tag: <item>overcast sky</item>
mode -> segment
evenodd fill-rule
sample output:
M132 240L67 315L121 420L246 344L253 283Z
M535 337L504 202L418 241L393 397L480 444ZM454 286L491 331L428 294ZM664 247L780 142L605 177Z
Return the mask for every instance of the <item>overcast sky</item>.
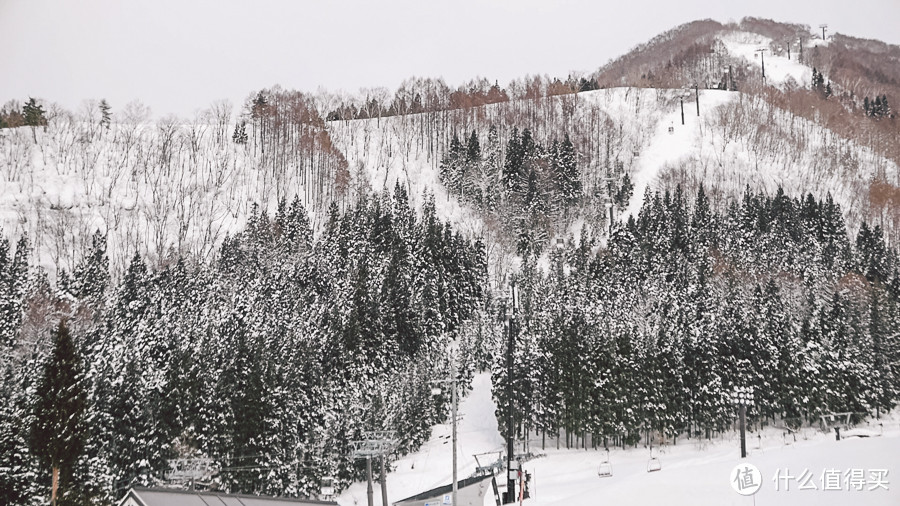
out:
M115 111L134 98L150 106L157 118L170 112L187 118L217 99L230 99L237 107L251 91L273 85L313 92L320 87L355 92L361 88L382 86L393 90L406 77L443 77L452 87L479 75L505 84L514 78L537 73L565 77L571 71L590 71L656 35L685 22L708 17L723 22L750 16L807 24L815 28L824 23L837 32L900 44L900 0L754 0L750 1L650 0L604 1L592 0L309 0L200 1L178 0L0 0L0 102L36 96L74 110L87 98L107 98Z

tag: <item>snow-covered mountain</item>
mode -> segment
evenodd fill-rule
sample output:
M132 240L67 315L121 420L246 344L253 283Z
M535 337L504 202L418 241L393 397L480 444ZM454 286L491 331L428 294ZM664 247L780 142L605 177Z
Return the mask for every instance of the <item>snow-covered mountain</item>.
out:
M503 87L481 79L452 90L439 79L410 79L391 96L339 97L273 88L255 92L238 114L220 102L191 120L150 120L146 110L132 103L109 117L92 102L76 113L29 103L27 115L4 108L0 133L0 224L7 239L28 238L14 253L0 237L0 373L13 380L0 385L0 475L19 502L46 493L37 453L19 420L28 417L50 356L74 364L83 355L86 379L65 389L88 396L86 451L68 461L89 486L78 493L105 501L131 482L163 483L172 458L196 458L219 467L203 485L247 493L310 494L330 475L348 503L358 503L362 467L351 450L371 430L398 431L404 455L394 464L405 481L392 492L404 496L447 480L431 458L446 459L446 425L428 430L447 413L447 395L431 396L429 383L458 366L463 384L474 378L474 393L464 404L467 452L496 450L507 385L522 410L519 439L554 438L567 446L601 436L627 447L652 437L663 439L729 434L736 388L757 390L749 411L752 422L808 430L823 414L848 413L861 424L900 403L900 263L895 247L900 230L900 136L891 104L900 97L900 48L836 35L823 41L807 27L746 18L739 23L693 22L670 30L589 75L558 79L531 75ZM589 504L594 498L593 461L561 451L534 466L553 483L534 504ZM620 501L645 484L672 488L678 483L639 472L642 456L622 451L624 486L602 491ZM701 456L680 449L671 452L678 479L725 463L718 448ZM68 355L49 353L68 324L74 337ZM806 456L870 458L871 447L859 453L815 450ZM513 370L505 366L506 336L514 341ZM513 281L521 296L506 298Z

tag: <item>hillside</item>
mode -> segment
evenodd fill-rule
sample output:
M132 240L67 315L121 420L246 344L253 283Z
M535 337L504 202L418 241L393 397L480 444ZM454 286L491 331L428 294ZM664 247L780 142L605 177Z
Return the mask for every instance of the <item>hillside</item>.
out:
M131 483L179 485L169 466L181 459L205 463L198 486L232 492L297 496L313 494L328 475L347 500L358 496L365 465L352 450L371 431L394 431L400 447L388 460L409 477L402 494L446 480L434 460L445 458L444 437L449 398L429 390L456 362L464 392L473 387L475 443L490 451L502 437L574 447L602 438L614 447L634 446L649 438L697 441L730 434L737 388L757 392L746 413L754 426L808 431L826 413L848 413L862 425L893 411L900 400L900 144L895 117L897 47L835 35L822 41L808 27L749 18L732 24L703 20L674 28L586 76L521 78L504 87L480 78L452 90L440 79L409 79L395 91L356 97L273 88L253 91L239 109L218 101L192 119L152 118L138 102L114 111L92 100L75 113L31 100L0 112L0 355L0 502L32 503L49 492L44 445L30 435L43 413L32 409L58 352L84 368L67 390L87 399L77 423L81 442L65 464L67 489L77 501L107 503ZM585 481L591 467L562 451L535 465L554 478L547 503L585 503L596 488ZM618 499L647 483L674 488L669 477L644 481L635 453L624 453L627 487L606 491ZM719 466L718 450L699 457L678 449L679 477ZM522 407L512 435L493 423L506 415L508 401ZM844 453L830 448L795 461L836 456L872 457L872 450ZM555 466L573 471L570 497ZM71 332L75 350L55 351L65 332ZM430 468L424 477L413 477L412 465Z

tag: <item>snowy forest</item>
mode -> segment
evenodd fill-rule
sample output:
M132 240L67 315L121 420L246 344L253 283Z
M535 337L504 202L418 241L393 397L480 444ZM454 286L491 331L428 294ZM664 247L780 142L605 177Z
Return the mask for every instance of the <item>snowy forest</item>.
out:
M36 99L5 104L0 115L0 355L0 504L43 505L58 472L62 505L112 505L130 486L164 484L176 459L206 460L215 472L194 485L226 492L314 498L326 476L339 491L364 478L365 462L352 458L353 443L372 430L395 431L399 444L387 463L418 449L450 414L450 393L432 393L432 381L449 377L453 360L464 392L477 372L490 371L498 421L506 419L510 383L517 412L516 441L575 448L638 445L643 438L710 438L733 427L735 388L752 387L757 394L747 413L751 426L809 427L822 413L851 412L856 419L881 417L900 403L900 135L890 104L898 103L896 69L879 70L881 44L838 36L830 46L813 47L808 28L747 18L738 25L703 21L677 27L592 73L558 78L531 75L503 86L480 77L453 89L439 79L409 79L396 90L370 89L353 96L272 88L251 92L241 109L219 101L190 119L156 118L137 101L114 110L106 101L88 101L75 113ZM790 67L781 81L767 83L739 52L767 45L769 71ZM519 289L520 307L508 300L512 283ZM513 353L513 374L506 373L507 353Z
M361 430L392 429L402 435L400 452L416 448L444 415L447 396L432 398L427 377L448 373L446 345L486 302L483 246L453 233L427 206L420 217L410 208L402 186L396 192L363 199L342 215L333 206L322 234L315 240L300 200L280 206L277 215L253 214L244 232L226 239L211 266L173 257L165 267L153 271L136 255L117 283L111 283L102 233L71 276L55 287L24 262L27 240L20 241L13 253L5 239L0 245L3 298L3 400L0 415L0 486L3 504L23 504L46 494L50 476L37 467L28 432L38 414L31 406L48 352L51 323L61 318L76 337L80 367L78 386L87 401L79 422L80 449L72 457L64 499L71 504L113 501L130 485L159 483L168 470L167 459L203 455L215 459L225 490L295 496L314 493L323 475L334 475L342 485L360 477L360 463L349 458L350 441L361 438ZM485 364L484 346L470 332L461 346L462 375L469 376L477 363Z
M349 458L349 442L372 428L396 430L402 435L401 453L416 448L447 412L446 397L432 398L427 379L448 373L446 346L453 335L462 340L462 378L492 365L499 407L505 406L504 303L487 294L484 246L453 233L427 205L418 217L401 188L363 200L342 216L334 206L321 236L315 240L301 203L283 204L274 217L256 213L244 232L225 240L212 266L174 257L164 269L152 270L137 255L116 284L106 274L105 242L99 233L81 265L56 290L23 260L28 241L0 248L4 296L4 401L0 428L4 500L20 504L49 485L29 449L30 405L48 349L48 323L62 317L77 336L86 406L82 415L83 446L71 468L73 503L113 497L130 484L158 482L175 456L206 455L219 463L221 485L231 491L292 495L313 494L323 475L336 475L343 484L360 477L361 467ZM898 331L900 327L900 288L896 252L885 246L879 226L865 227L851 240L837 206L829 198L772 196L749 191L725 213L713 213L702 190L690 202L680 191L648 194L639 216L616 229L607 247L595 251L590 233L553 250L552 268L543 273L529 255L517 280L521 287L520 332L515 351L515 402L524 413L518 431L560 438L572 447L592 441L634 445L649 429L671 437L706 437L734 422L729 397L735 386L754 386L759 394L749 416L756 423L778 420L796 427L827 411L883 412L894 408L900 386Z
M895 406L900 388L900 287L896 251L886 247L879 227L864 225L854 239L849 237L840 210L829 197L768 195L749 190L724 213L712 212L702 187L691 203L681 191L647 194L639 215L614 231L607 247L595 251L591 236L563 243L551 253L552 268L543 274L527 256L521 274L520 340L516 346L515 405L525 407L517 431L563 439L566 447L586 444L588 433L593 444L634 444L651 431L667 437L710 437L710 433L730 427L735 419L731 396L736 387L753 387L758 394L749 414L755 424L774 423L796 428L828 412L853 412L858 417L888 412ZM505 399L506 368L502 357L494 363L495 396Z

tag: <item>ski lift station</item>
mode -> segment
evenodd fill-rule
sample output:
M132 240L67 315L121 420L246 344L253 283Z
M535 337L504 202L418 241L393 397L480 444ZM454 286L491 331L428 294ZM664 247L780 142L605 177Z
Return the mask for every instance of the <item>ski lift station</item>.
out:
M486 495L491 487L491 483L494 478L491 474L483 476L475 476L459 481L457 496L458 506L482 506ZM393 506L442 506L451 504L452 483L429 490L408 498L395 502Z
M175 489L134 487L130 489L117 506L337 506L337 502L249 495L236 495L205 491L194 491Z

